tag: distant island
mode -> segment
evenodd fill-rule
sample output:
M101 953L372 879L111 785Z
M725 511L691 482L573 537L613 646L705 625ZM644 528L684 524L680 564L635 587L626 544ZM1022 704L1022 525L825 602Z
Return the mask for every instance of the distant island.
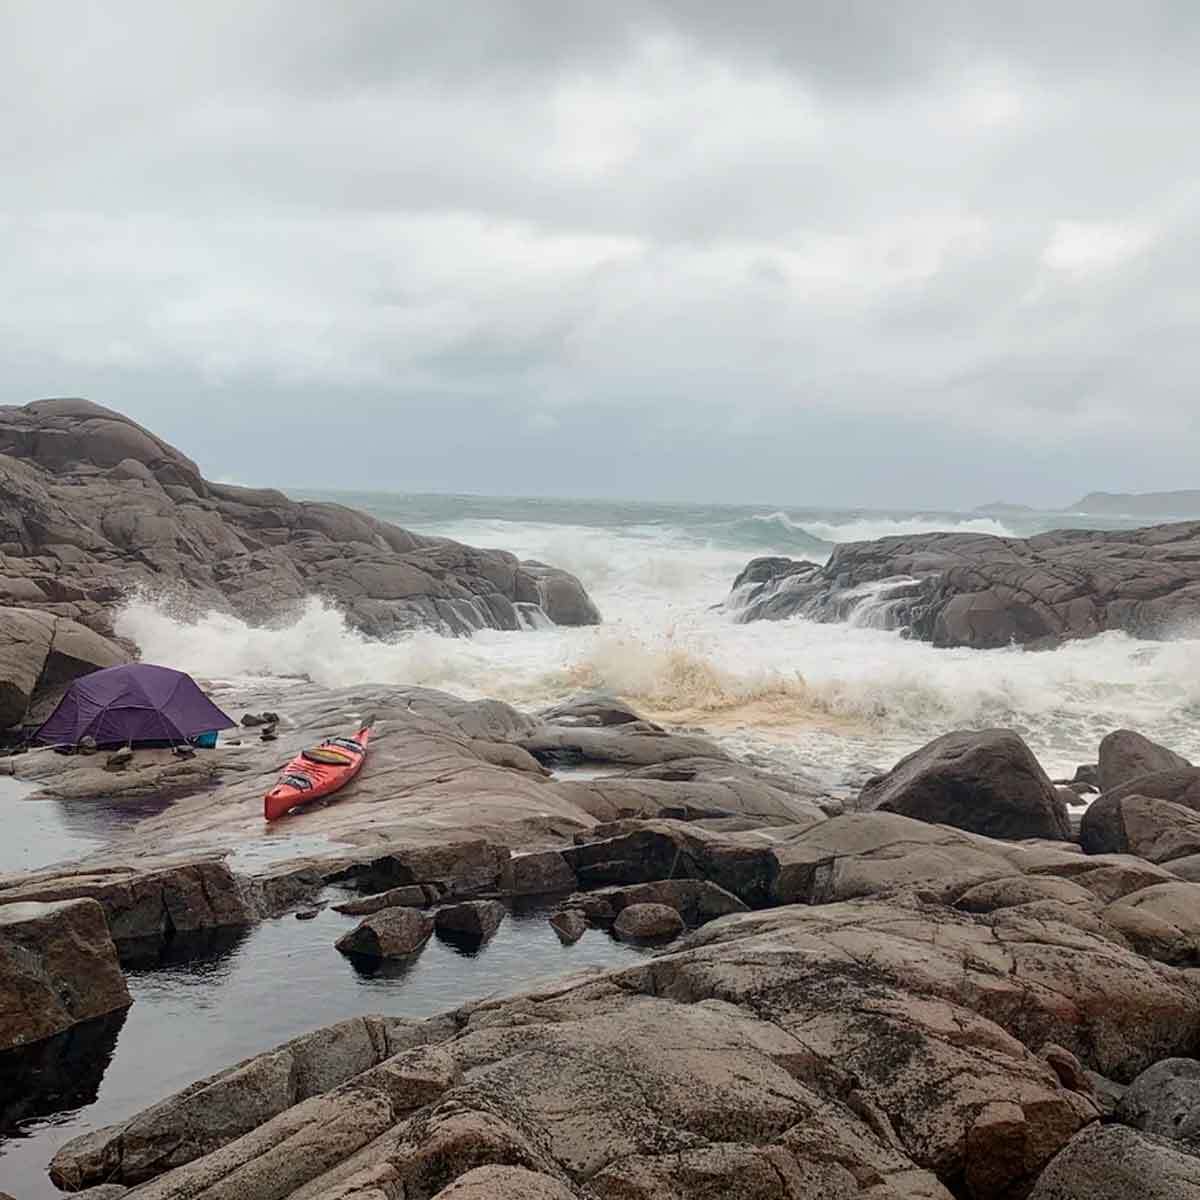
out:
M988 504L978 506L972 511L986 515L998 515L1036 512L1038 510L1028 505L999 501L995 501Z
M1067 511L1103 515L1118 515L1160 517L1200 517L1200 490L1175 491L1129 494L1097 492L1088 494L1071 506Z
M1100 516L1124 516L1154 518L1200 518L1200 490L1180 490L1176 491L1141 493L1118 493L1096 492L1090 493L1072 504L1058 509L1043 509L1023 504L996 501L976 507L973 511L982 515L997 516L1040 513L1082 514Z

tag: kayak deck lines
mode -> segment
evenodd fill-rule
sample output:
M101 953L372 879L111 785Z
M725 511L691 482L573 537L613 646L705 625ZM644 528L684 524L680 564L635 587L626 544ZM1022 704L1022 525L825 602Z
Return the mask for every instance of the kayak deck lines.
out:
M275 785L264 797L264 818L268 821L279 819L297 807L331 796L357 776L365 762L372 725L369 721L351 737L329 737L317 745L303 750L288 762Z

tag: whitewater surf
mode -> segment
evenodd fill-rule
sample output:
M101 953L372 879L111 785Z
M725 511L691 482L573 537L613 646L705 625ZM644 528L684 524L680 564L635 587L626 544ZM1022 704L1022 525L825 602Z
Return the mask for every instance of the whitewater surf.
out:
M172 663L237 693L240 680L261 687L301 675L327 687L372 682L426 685L472 698L493 697L533 710L583 690L611 690L658 720L704 727L744 752L843 782L880 768L948 729L1006 726L1022 734L1051 773L1066 774L1095 757L1097 742L1114 727L1132 726L1196 758L1200 744L1200 638L1151 643L1112 633L1047 652L938 650L860 621L829 625L797 620L739 625L720 607L736 574L752 556L774 553L822 561L836 541L954 529L1021 537L1053 523L1050 517L1028 516L1013 524L969 514L793 512L700 506L357 493L344 499L414 530L557 563L578 574L604 614L600 627L511 633L485 631L458 640L420 632L382 643L350 630L336 611L314 596L284 624L258 629L221 612L184 622L147 598L133 601L121 613L118 630L138 643L147 660Z

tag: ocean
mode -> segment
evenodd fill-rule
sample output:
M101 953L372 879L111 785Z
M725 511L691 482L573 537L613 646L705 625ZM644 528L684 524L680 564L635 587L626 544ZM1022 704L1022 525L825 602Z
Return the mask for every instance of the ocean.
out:
M118 630L138 642L147 660L167 662L236 689L239 680L304 676L328 687L367 681L424 685L468 697L494 697L532 711L585 689L617 692L654 720L705 730L764 767L812 773L835 789L851 786L950 729L1004 726L1022 734L1051 774L1070 776L1079 763L1094 762L1099 740L1115 727L1132 727L1194 759L1200 759L1200 638L1148 643L1115 632L1050 651L937 649L864 624L819 624L803 620L737 625L720 607L737 572L753 557L770 553L823 561L835 543L950 529L1019 537L1060 527L1117 528L1140 523L1131 519L1028 512L980 513L846 510L295 490L297 498L336 500L419 532L502 549L564 567L579 576L605 617L601 627L512 633L485 631L465 640L421 633L384 643L364 639L315 596L291 622L264 630L216 612L188 625L145 600L129 604L121 614Z

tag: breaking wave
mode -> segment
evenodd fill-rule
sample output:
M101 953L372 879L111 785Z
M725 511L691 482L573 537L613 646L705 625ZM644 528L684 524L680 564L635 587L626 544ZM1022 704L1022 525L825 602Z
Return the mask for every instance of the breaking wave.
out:
M284 626L257 629L221 612L189 620L145 598L130 602L119 616L118 631L140 645L145 658L188 670L201 678L222 681L285 679L280 705L298 675L326 688L370 682L428 686L471 698L496 697L531 711L587 688L620 693L653 719L703 727L739 746L750 744L805 769L837 769L867 761L881 767L948 729L1004 725L1024 735L1048 769L1066 771L1094 758L1100 737L1118 726L1134 727L1200 761L1200 639L1184 629L1174 641L1147 644L1117 633L1073 643L1053 652L937 650L881 627L868 603L851 623L820 625L800 619L737 625L719 608L734 578L752 556L772 553L823 560L833 543L949 529L1010 536L1014 530L992 517L968 514L776 511L582 502L543 503L426 498L419 530L562 565L579 575L606 619L602 627L506 633L484 630L465 640L419 632L380 643L349 629L338 611L313 598ZM445 520L431 519L438 506L452 510Z
M1116 633L1070 644L1054 652L939 650L880 629L794 621L736 626L706 609L664 622L661 610L594 629L551 629L521 633L485 631L465 640L418 633L380 643L351 630L337 611L311 599L291 625L258 629L226 614L211 613L188 623L147 601L134 601L121 612L117 631L139 643L146 659L184 668L207 680L302 676L326 688L370 682L430 686L470 698L493 697L532 710L586 689L619 693L652 718L726 732L759 733L811 765L869 758L885 765L947 729L1004 725L1023 734L1049 769L1066 771L1094 758L1100 737L1119 726L1139 728L1191 758L1200 759L1200 639L1147 643Z
M728 539L733 543L769 550L773 553L825 562L833 547L833 541L816 535L807 527L794 521L785 512L777 511L766 515L758 515L733 523L728 530Z
M867 541L896 536L913 536L937 532L966 532L988 534L1001 537L1014 537L1019 535L1000 521L985 517L966 519L959 517L934 517L893 518L879 517L866 517L840 522L815 521L806 523L805 527L810 535L832 543Z
M212 610L193 620L179 619L166 607L144 598L128 602L118 615L115 632L137 643L145 660L174 666L207 680L231 681L269 677L306 679L322 687L337 688L366 682L415 684L450 689L477 681L487 668L487 659L470 639L451 639L422 631L393 641L374 641L349 627L341 613L317 598L309 598L292 623L270 627L253 626L229 614Z

